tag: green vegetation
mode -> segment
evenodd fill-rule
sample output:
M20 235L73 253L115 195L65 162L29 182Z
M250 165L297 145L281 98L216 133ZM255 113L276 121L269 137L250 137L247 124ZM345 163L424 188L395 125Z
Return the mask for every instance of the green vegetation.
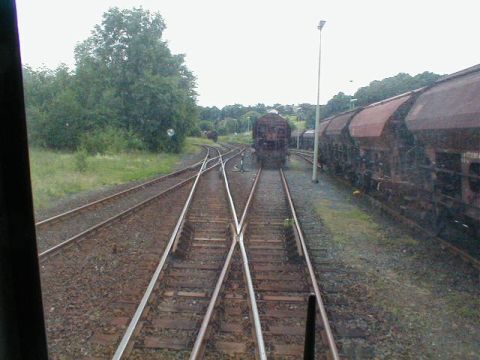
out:
M365 211L353 204L349 205L346 201L340 205L326 199L322 199L316 203L316 211L321 217L331 233L334 239L339 245L346 244L351 244L352 242L365 241L369 243L376 243L383 246L397 247L403 249L410 248L414 248L419 245L417 240L406 234L401 235L403 236L396 235L393 241L392 236ZM345 220L348 219L347 226Z
M225 143L231 143L248 144L252 144L252 133L250 132L244 132L246 133L234 134L226 135L218 137L218 142Z
M35 208L39 209L51 206L54 201L66 196L84 191L96 190L106 186L121 184L130 181L147 179L154 176L171 172L181 159L181 154L137 152L102 155L89 155L85 150L80 150L74 153L57 151L38 148L31 148L30 152L31 174ZM183 154L191 154L201 151L199 147L193 144L214 144L208 139L187 138Z
M453 265L446 262L433 260L437 256L432 245L401 229L391 226L376 215L356 205L353 198L346 194L340 197L334 196L327 198L332 190L327 187L315 202L315 208L332 239L332 247L336 249L335 254L339 262L352 271L358 278L354 287L362 291L370 309L377 309L384 323L380 324L380 329L384 328L388 335L384 338L379 340L377 348L381 358L414 358L420 349L426 358L434 358L438 354L445 354L448 347L452 353L461 352L478 353L476 343L469 340L459 341L466 330L467 337L480 322L480 301L475 291L464 285L455 274L450 272ZM416 343L414 339L428 339L428 341ZM465 358L465 356L451 356L447 358ZM446 340L451 344L442 344Z
M55 70L24 68L24 79L26 98L26 107L30 142L32 146L60 150L73 150L84 148L91 154L117 153L121 151L142 150L179 152L186 136L195 128L196 108L195 78L185 65L184 56L172 54L162 37L166 26L160 13L152 13L141 8L125 9L112 8L103 15L102 23L94 28L90 37L78 44L75 50L76 67L73 71L63 64ZM167 134L169 129L173 129L174 133Z
M296 105L288 105L276 104L269 106L260 103L252 106L244 106L240 104L228 105L222 108L214 107L199 107L199 128L206 131L215 130L221 135L237 132L237 133L246 131L250 128L252 123L272 109L276 110L280 115L289 119L294 128L305 129L314 127L316 107L312 104L304 103ZM395 76L372 82L368 85L357 90L353 96L340 92L334 96L324 105L320 105L320 118L322 119L359 106L364 106L416 89L429 85L436 81L441 75L429 72L425 72L414 76L404 73L400 73ZM302 128L296 120L301 120L305 124ZM355 104L350 101L356 99Z
M342 92L338 93L329 100L326 105L321 107L321 119L325 118L353 108L352 99L356 99L354 106L365 106L400 94L432 84L442 76L431 72L424 72L414 76L404 73L400 73L395 76L378 81L378 80L373 81L368 85L357 90L353 96L347 95ZM309 120L310 125L314 125L314 118Z

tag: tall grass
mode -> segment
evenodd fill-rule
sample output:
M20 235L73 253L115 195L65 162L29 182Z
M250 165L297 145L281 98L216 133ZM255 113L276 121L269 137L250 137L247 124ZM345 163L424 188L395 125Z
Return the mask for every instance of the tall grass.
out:
M246 133L241 133L236 135L232 134L229 135L219 136L218 141L224 143L232 143L251 144L252 142L252 133L250 132L244 132Z
M121 153L106 155L90 155L82 154L81 159L79 154L63 152L34 148L30 148L30 161L33 196L36 209L48 208L57 200L66 196L84 191L95 190L107 186L115 185L131 181L146 179L154 176L171 172L185 154L191 154L201 151L200 147L193 145L199 143L213 143L208 139L187 138L183 152L179 154L163 153L156 154L144 152Z

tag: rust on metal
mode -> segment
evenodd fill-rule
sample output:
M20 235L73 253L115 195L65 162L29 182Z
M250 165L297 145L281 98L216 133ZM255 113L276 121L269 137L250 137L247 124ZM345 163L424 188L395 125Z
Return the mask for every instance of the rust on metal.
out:
M319 137L322 137L324 135L327 128L331 120L327 120L321 122L318 129L319 135Z
M330 325L327 313L323 302L313 266L311 262L305 240L300 227L289 188L287 180L282 169L280 169L280 173L286 196L288 200L288 203L294 219L295 225L299 230L300 244L303 250L304 257L310 278L311 283L313 287L323 326L326 334L326 338L330 353L331 358L335 360L340 359L338 351Z
M392 119L392 115L398 110L400 106L410 99L413 94L412 93L408 93L373 104L365 108L354 116L349 126L350 134L353 138L362 138L367 137L371 138L380 137L386 127L388 121Z
M478 100L480 96L480 65L449 76L439 81L419 96L406 118L407 127L420 140L435 147L450 148L458 148L468 150L478 150L480 142L480 104Z
M345 112L330 118L328 118L329 120L328 126L327 126L325 131L325 135L330 136L340 136L344 130L348 125L353 116L356 114L359 109Z

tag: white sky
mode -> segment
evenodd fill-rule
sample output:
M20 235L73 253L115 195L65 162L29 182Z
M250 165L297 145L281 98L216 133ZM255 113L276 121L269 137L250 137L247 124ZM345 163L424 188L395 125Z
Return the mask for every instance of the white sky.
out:
M88 37L94 25L100 23L103 12L114 6L125 8L142 5L146 9L160 12L167 24L165 37L174 53L185 53L187 65L197 77L198 103L203 106L234 104L276 103L289 104L305 102L315 103L318 54L318 31L316 27L320 18L328 21L322 32L322 69L321 102L325 102L340 90L349 94L373 80L378 80L404 71L413 75L427 70L439 73L449 73L480 63L480 23L479 18L480 2L476 0L395 0L319 0L315 1L249 0L236 1L220 0L187 1L163 0L90 0L76 1L54 0L17 0L23 62L35 67L42 65L52 68L63 62L74 67L73 52L76 43Z

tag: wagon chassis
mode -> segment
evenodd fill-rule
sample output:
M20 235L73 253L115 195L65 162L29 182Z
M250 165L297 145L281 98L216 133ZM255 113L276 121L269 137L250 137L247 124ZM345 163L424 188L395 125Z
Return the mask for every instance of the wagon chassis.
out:
M367 194L364 195L370 203L387 213L394 218L398 219L403 223L418 230L425 235L439 242L440 246L455 255L460 257L464 261L480 271L480 260L477 259L463 250L443 239L417 222L410 219L391 207ZM291 149L290 152L300 158L313 165L312 153L307 151L297 151ZM336 179L343 180L340 178L336 177ZM318 164L317 167L321 168Z

